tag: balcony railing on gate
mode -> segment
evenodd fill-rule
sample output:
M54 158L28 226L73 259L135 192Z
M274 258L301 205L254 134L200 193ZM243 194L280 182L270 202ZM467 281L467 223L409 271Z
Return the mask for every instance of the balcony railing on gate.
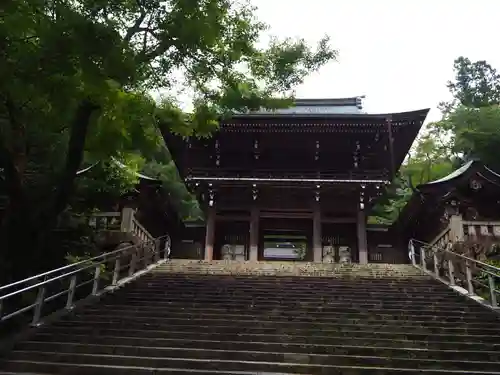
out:
M442 246L444 242L436 241L432 243L427 243L412 239L409 243L409 255L413 265L419 268L452 287L458 287L461 292L495 309L498 309L498 299L500 292L500 268L488 264L457 253L451 250L451 241Z
M18 318L17 323L24 324L30 320L32 325L38 325L45 316L62 309L71 310L74 306L75 302L90 296L97 296L118 286L162 262L160 245L162 237L152 240L148 240L113 251L76 263L56 269L19 281L0 287L0 323L10 322ZM164 254L165 258L169 254Z

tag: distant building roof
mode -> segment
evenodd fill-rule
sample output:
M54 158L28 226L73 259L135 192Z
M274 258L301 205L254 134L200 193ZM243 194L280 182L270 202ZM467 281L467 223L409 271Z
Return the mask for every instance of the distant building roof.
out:
M363 97L357 96L359 97L330 99L296 99L293 107L273 110L263 110L251 113L254 114L266 114L270 113L277 114L363 114L362 107L362 101Z
M500 175L486 166L480 160L471 160L445 177L419 185L415 189L410 199L401 211L397 220L394 224L400 226L411 225L415 218L427 216L427 211L436 209L441 201L453 198L454 194L459 194L464 200L467 195L471 199L477 200L481 197L492 204L496 204L500 195ZM476 188L472 187L474 180Z
M160 179L147 176L138 172L134 172L134 173L138 179L156 182L161 182L161 180ZM79 176L84 174L88 172L102 162L100 161L97 162L85 168L78 171L77 171L76 175ZM113 163L121 169L126 170L130 168L114 158L111 158L111 162Z
M288 108L268 109L263 108L257 111L245 112L236 112L231 117L236 119L240 118L288 118L292 117L297 118L355 118L361 120L380 120L384 121L390 118L411 118L422 117L422 123L430 109L423 109L415 111L411 111L395 113L368 113L363 110L363 102L364 96L355 96L357 97L343 98L295 99L294 104Z

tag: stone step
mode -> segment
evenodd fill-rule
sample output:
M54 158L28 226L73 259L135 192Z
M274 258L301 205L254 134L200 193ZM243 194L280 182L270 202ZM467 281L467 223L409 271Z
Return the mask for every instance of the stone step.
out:
M421 275L422 271L408 264L390 264L374 263L365 265L354 263L349 264L327 263L297 262L261 262L247 261L243 262L237 261L215 261L207 262L198 260L185 262L186 261L172 260L162 265L159 269L208 269L206 268L256 271L260 270L273 271L287 271L312 272L324 270L342 272L349 272L352 274L367 272L383 272L388 274Z
M244 283L238 284L226 282L227 283L219 283L209 282L194 284L195 283L169 282L165 281L160 283L147 283L139 284L128 287L131 290L147 290L150 292L161 292L167 289L174 290L189 290L202 291L215 290L224 292L253 290L261 292L279 292L294 291L297 293L306 293L313 292L324 293L357 291L366 293L375 292L383 293L388 292L446 292L446 286L435 283L429 283L420 285L384 284L361 284L355 283L342 285L333 283L325 284L324 286L312 284L293 284L287 285L268 283Z
M309 277L291 276L283 276L279 277L273 276L223 275L216 274L212 275L183 274L167 273L163 273L153 273L145 275L140 281L145 282L161 280L184 281L189 282L199 282L203 280L217 282L227 282L229 281L237 283L246 282L265 283L270 282L277 284L287 284L291 283L298 284L327 284L331 283L335 284L350 283L367 283L371 280L375 283L398 283L407 284L412 282L416 285L434 281L428 275L409 278L394 278L390 277L378 278L370 275L366 277L357 277L353 279L348 277L332 277L332 278L308 276Z
M54 322L32 330L26 339L17 343L7 359L0 360L0 372L11 373L93 375L213 374L268 375L307 374L379 375L426 374L500 374L500 320L497 314L465 299L411 266L363 265L342 266L305 264L216 262L212 264L180 262L169 263L157 272L148 274L89 305L78 308ZM214 272L235 274L232 276L210 275ZM279 276L255 276L263 273ZM330 276L318 277L317 272Z
M311 275L324 273L341 274L354 277L361 276L380 275L397 278L401 277L406 278L428 276L418 268L404 269L387 269L381 268L375 269L363 268L359 266L351 267L340 267L325 265L322 267L290 267L248 266L242 263L225 265L194 264L180 265L174 265L169 263L158 266L151 275L159 274L172 273L186 274L186 272L191 272L195 274L199 271L241 272L242 274L249 273L265 273L260 276L266 277L266 273L276 272L281 275L291 274L288 276L305 277Z
M153 275L159 275L166 274L179 276L183 275L189 277L212 276L219 275L217 276L227 277L231 276L236 277L263 277L267 278L272 277L282 278L299 277L303 280L309 278L323 279L328 280L342 279L355 280L361 278L365 278L382 279L387 278L404 280L419 279L428 279L428 275L414 275L378 272L352 273L348 271L343 272L333 271L323 271L309 272L270 270L238 270L211 268L201 269L192 269L188 268L182 269L163 269L159 268L154 271Z
M68 353L44 351L26 351L14 350L11 355L13 361L35 361L42 362L48 358L53 358L61 363L102 365L107 366L135 366L155 368L185 368L203 370L207 369L229 371L244 371L249 368L257 372L281 372L319 374L325 374L335 370L335 366L358 366L368 368L372 366L378 368L389 366L418 369L442 369L466 371L482 371L493 372L498 369L498 365L493 362L426 360L421 359L415 360L403 358L368 357L358 356L333 356L305 355L299 356L293 352L288 355L281 355L273 361L265 361L270 355L265 353L260 358L258 353L253 353L253 358L243 361L230 358L235 352L217 352L202 350L197 352L190 358L170 356L154 357L112 354ZM83 346L82 348L92 348L92 346ZM185 350L186 354L191 352Z
M189 280L164 278L153 280L143 280L128 287L133 288L148 288L152 290L162 289L167 286L181 288L204 288L213 287L217 288L246 289L250 286L261 289L267 290L271 289L280 290L286 290L292 288L297 288L306 291L312 290L329 291L332 289L343 289L350 290L362 287L366 287L372 290L384 289L391 290L403 290L407 289L416 290L446 290L446 286L432 280L427 280L421 283L403 282L358 282L358 280L351 282L345 280L339 281L332 279L325 279L327 282L295 282L280 283L271 281L262 281L242 280L240 281L207 279L203 278L198 280Z
M314 322L314 326L307 322L296 322L295 326L286 329L294 331L306 330L335 331L337 326L342 325L360 326L365 325L373 327L374 331L380 327L398 327L402 329L406 327L410 330L416 329L420 327L431 329L441 329L444 331L453 330L457 331L470 330L476 330L495 331L499 329L499 324L486 321L473 322L463 321L459 323L455 322L444 322L436 320L431 321L427 320L402 320L374 318L368 319L351 319L342 316L335 319L330 319L327 323L319 322ZM208 320L209 325L201 325L199 320L193 319L194 323L190 325L190 321L182 323L184 320L175 318L169 319L164 322L148 322L146 326L140 322L126 322L127 326L134 327L137 329L151 327L164 328L168 329L172 324L177 328L184 327L188 330L193 327L202 327L216 331L225 328L229 330L233 329L237 332L252 330L266 331L283 330L287 327L288 322L262 321L256 326L253 320L234 320L230 321ZM106 322L98 322L90 320L75 320L71 317L67 317L52 324L50 327L78 325L100 325L105 326Z
M297 284L285 286L279 285L250 283L238 285L233 285L227 286L222 284L208 283L195 285L186 283L169 283L165 282L156 284L143 284L130 287L131 290L147 290L150 292L159 292L163 291L167 288L171 290L186 290L193 289L197 291L206 291L215 289L219 291L246 291L250 289L261 292L266 292L266 291L278 293L292 290L298 293L321 292L340 292L344 291L361 290L366 293L373 292L383 293L388 292L444 292L445 285L430 284L418 286L381 284L379 285L364 285L360 284L342 285L330 284L323 287Z
M281 292L253 290L240 291L236 290L230 291L218 291L213 289L205 291L201 290L185 291L187 290L171 290L166 287L161 291L153 292L146 289L140 290L131 290L123 291L122 295L126 293L127 297L140 297L144 299L162 299L176 297L184 298L188 300L196 298L229 298L266 299L281 300L285 299L290 300L308 300L315 299L319 301L337 297L338 298L350 297L355 298L367 298L381 300L387 297L391 298L410 299L421 297L426 294L430 300L434 296L441 297L459 296L452 291L433 292L429 293L415 292L363 292L357 291L347 292L342 292L333 290L329 293L312 292L304 293L300 293L290 290ZM117 291L116 296L121 294Z
M166 350L177 349L201 349L247 351L257 351L281 353L293 352L303 354L338 354L373 356L412 358L424 358L452 360L465 358L476 361L500 361L500 352L485 350L469 350L465 348L461 350L449 350L430 347L417 347L404 341L398 341L397 346L393 343L388 346L383 346L385 342L372 346L364 346L350 345L340 342L330 345L321 345L298 343L268 342L249 342L233 340L217 340L218 336L213 337L212 341L201 338L191 340L187 337L175 341L167 337L148 338L117 336L107 335L104 331L98 335L78 334L59 333L55 335L45 334L39 334L33 337L31 341L20 344L17 348L23 350L36 350L41 347L55 351L59 351L60 347L83 346L92 345L112 347L122 346L127 352L134 348L150 349L149 353L153 356L163 356Z
M315 277L314 275L304 276L287 276L283 275L279 277L272 275L260 275L256 276L241 274L228 275L222 274L201 274L185 272L181 273L167 272L156 272L144 276L146 277L143 280L155 281L154 280L166 279L185 280L195 282L203 279L217 281L224 281L231 280L237 282L253 281L258 282L266 282L271 281L275 283L316 283L320 284L349 282L367 282L371 280L376 283L390 282L397 283L408 283L413 281L417 284L427 282L433 280L427 275L423 275L405 278L401 277L392 277L388 276L380 277L374 277L374 275L360 276L353 278L349 277L348 274L332 274L332 278L324 277Z
M219 301L215 300L210 303L197 303L182 301L164 303L162 302L149 302L133 304L118 300L104 301L100 308L105 309L126 309L129 311L172 311L189 309L195 312L201 310L231 312L247 311L267 313L274 312L282 310L284 314L292 311L300 315L308 313L318 313L325 314L336 311L345 312L354 312L360 310L389 310L391 311L404 309L407 311L441 311L453 313L457 312L464 313L485 313L485 309L481 306L477 304L466 305L462 306L458 303L452 304L444 304L428 303L419 305L408 303L399 303L401 304L370 301L353 303L347 304L340 302L317 303L316 305L300 303L257 303L251 300L244 302L236 303L230 300Z
M422 332L416 329L406 331L391 329L374 331L373 329L363 330L341 330L337 329L334 333L334 326L330 326L328 332L330 336L321 337L322 340L328 340L335 335L337 339L348 340L351 338L371 338L375 333L377 338L384 338L398 340L431 340L438 341L445 340L458 341L467 340L475 342L493 343L500 342L500 333L496 334L491 334L491 332L485 332L476 334L456 332L436 333L429 331ZM244 329L238 334L231 334L223 332L218 332L225 337L236 336L238 337L244 335L265 337L269 336L268 339L279 337L282 334L283 340L298 337L295 333L289 332L288 328L294 327L291 323L282 327L285 331L276 330L277 333L253 334L247 334ZM106 321L114 326L121 327L117 316L114 320L105 318L101 320L97 317L93 317L92 321L102 322ZM304 327L306 331L310 328L318 330L313 321L310 326ZM124 319L122 324L126 327L125 322L128 320ZM206 336L215 335L212 333L207 333ZM146 321L143 321L145 328L147 327ZM258 320L253 323L258 326ZM181 331L186 336L189 333ZM319 337L316 333L314 339ZM307 332L303 335L307 338ZM203 335L200 331L199 336Z
M204 295L198 295L187 300L180 295L172 293L161 294L159 299L149 300L137 295L122 292L111 295L102 302L109 303L125 303L131 306L138 305L146 305L156 306L182 304L188 304L193 306L200 305L226 304L237 305L247 305L272 306L276 305L285 306L330 306L368 304L380 304L385 306L434 305L466 307L476 307L479 305L460 295L453 295L437 299L420 297L406 298L400 295L396 296L386 296L383 298L370 298L370 296L331 296L319 298L306 298L298 300L286 298L278 296L272 299L258 296L252 298L242 295L235 296L229 295L220 295L216 298Z
M244 362L273 363L275 367L274 371L279 371L280 367L288 363L286 371L295 372L294 367L301 367L305 365L315 367L342 365L346 366L386 366L390 364L397 367L422 368L438 368L439 364L446 369L494 371L498 369L498 364L489 360L475 361L469 360L465 361L461 358L445 359L425 358L395 357L393 352L389 352L387 357L382 352L375 355L355 355L335 352L323 354L311 353L289 352L256 351L227 349L199 348L184 348L170 347L156 348L136 346L84 344L74 343L44 343L43 353L56 353L62 357L73 357L77 363L85 361L77 357L80 356L87 358L97 356L109 362L107 364L148 366L155 367L164 367L172 361L183 361L210 360L225 364L232 363L230 370L242 370L236 366L238 362ZM22 349L13 350L13 356L19 360L37 358L40 348L39 343L31 344L26 342ZM319 373L323 373L324 369L318 367Z
M193 266L210 266L243 267L248 267L253 269L264 268L293 268L308 269L312 268L319 269L341 269L364 270L386 270L412 272L416 270L411 264L398 264L376 263L365 264L353 263L322 263L298 261L299 262L289 261L240 261L218 260L207 261L203 260L176 259L169 261L163 265L164 267L180 265L184 266L188 265Z
M122 329L113 329L88 330L81 334L72 333L71 329L66 333L42 334L33 336L33 340L48 342L54 341L59 342L68 340L69 333L76 342L88 342L89 344L98 343L107 345L122 344L144 346L168 346L185 347L198 346L210 348L221 344L223 347L259 350L262 346L276 347L281 346L289 347L302 346L306 347L313 346L329 348L338 346L357 347L411 348L420 349L499 352L500 348L499 342L483 342L471 340L464 340L463 336L459 336L459 341L454 341L446 337L439 336L436 340L415 341L417 340L387 338L375 336L374 332L366 337L353 337L333 335L313 337L307 334L301 335L297 334L289 335L280 334L264 335L242 333L235 339L220 333L204 339L199 336L187 335L181 331L144 330L143 335L140 330ZM89 332L98 332L90 336Z
M500 325L493 326L493 328L488 328L483 325L479 325L475 328L467 325L461 326L456 324L452 326L435 325L433 326L426 322L416 324L411 321L400 321L396 320L376 321L372 320L368 321L359 320L354 322L350 322L344 319L333 321L327 321L326 324L320 324L314 320L310 327L306 328L308 332L315 331L321 332L326 330L330 332L347 331L356 331L358 330L367 331L375 329L384 329L389 330L397 328L404 331L404 327L409 331L417 332L438 333L443 333L452 334L453 332L461 334L486 334L484 333L494 334L499 331ZM262 331L273 331L267 326L279 324L279 322L270 320L273 323L265 322L259 322L258 325L244 330L246 332L251 329ZM245 321L238 321L240 325ZM217 324L218 329L222 326ZM244 328L240 327L240 331ZM231 328L231 325L226 326Z
M297 293L292 289L277 293L269 292L260 292L257 290L248 290L244 291L234 290L228 291L213 289L209 291L187 290L170 290L167 285L163 290L154 293L150 292L145 288L141 290L137 290L125 288L117 290L108 297L116 296L133 299L149 299L154 296L153 300L167 300L171 298L185 298L186 300L197 299L234 299L247 300L250 298L257 300L268 300L271 298L278 301L291 301L301 300L305 301L350 300L370 299L383 300L414 300L416 304L423 300L430 301L441 301L445 300L466 301L471 302L463 296L448 290L438 292L426 293L403 293L399 292L391 293L355 291L342 292L333 290L324 292L316 292L312 291L305 293Z
M224 306L213 308L193 308L189 307L176 309L173 307L167 309L149 308L128 309L120 308L120 306L103 308L99 306L89 306L77 312L78 316L93 315L120 315L123 317L136 317L163 318L167 313L171 316L183 316L188 310L191 317L199 317L220 316L229 318L244 317L253 317L258 319L262 319L273 316L279 316L288 320L308 320L321 321L328 320L334 316L349 314L368 314L378 316L424 316L437 318L442 317L453 319L461 320L469 318L480 319L487 319L492 317L493 313L485 309L484 310L468 311L464 309L460 311L435 309L432 309L420 306L413 306L410 308L372 308L368 310L361 308L346 306L340 306L329 311L289 310L278 308L270 310L266 309L257 310L250 307L242 310L230 310Z
M353 288L347 288L333 287L326 289L305 289L289 287L290 288L277 288L270 285L267 287L251 286L251 283L245 287L234 288L211 285L193 287L185 286L165 285L161 287L134 286L126 289L129 293L145 293L151 295L171 293L180 293L188 295L201 293L206 294L212 293L230 295L234 294L238 295L245 294L256 295L297 296L301 297L304 296L315 297L352 294L354 296L366 296L373 295L379 297L385 295L393 296L405 294L411 297L416 297L423 294L441 296L450 295L450 291L440 286L416 288L375 288L371 289Z
M256 371L230 371L206 369L200 370L196 369L176 368L159 368L132 366L108 366L91 364L77 364L56 362L18 361L10 361L5 365L9 368L17 369L15 374L19 375L22 370L24 375L32 375L33 371L37 371L37 375L53 374L90 375L147 375L170 374L177 375L200 374L237 375L255 375ZM455 371L451 370L423 369L418 370L405 368L383 367L384 368L354 366L329 366L327 375L408 375L417 373L424 375L495 375L500 375L500 372L477 371L459 370ZM264 371L259 371L258 374L273 375L292 375L292 373ZM5 372L9 375L13 372Z
M122 290L114 293L107 297L106 301L118 301L132 305L147 303L164 304L186 303L199 304L216 304L223 303L246 304L251 301L255 304L267 305L272 304L288 305L297 304L303 305L332 304L342 303L346 305L364 302L377 301L382 303L402 305L411 304L444 304L477 305L460 295L453 293L438 297L423 295L407 298L403 295L386 295L383 299L364 295L333 295L326 297L315 298L310 296L302 298L299 300L278 296L271 300L267 297L259 296L254 296L250 299L244 295L229 296L225 294L215 296L198 295L193 298L191 293L188 300L180 295L168 292L161 294L156 299L152 300L146 299L140 295Z
M100 321L122 319L142 321L147 320L151 322L161 322L162 319L196 319L200 321L246 320L255 323L262 321L289 322L295 324L302 323L328 323L331 317L335 318L344 317L355 320L363 320L372 318L389 319L403 321L420 320L439 321L454 322L458 323L463 322L481 322L489 318L489 313L483 317L479 317L474 315L457 315L451 316L447 314L418 314L410 315L402 309L398 314L392 313L388 313L368 312L364 311L349 314L347 317L345 313L332 313L328 316L324 318L320 318L308 316L300 316L292 315L284 317L282 316L272 316L245 314L215 314L205 313L193 314L187 310L182 312L165 314L155 317L127 313L126 311L112 312L75 312L71 319L90 319Z

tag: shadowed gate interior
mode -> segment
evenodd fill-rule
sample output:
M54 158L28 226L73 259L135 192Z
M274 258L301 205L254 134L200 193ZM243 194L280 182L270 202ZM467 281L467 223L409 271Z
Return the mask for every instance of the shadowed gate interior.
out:
M312 261L313 257L312 250L312 219L270 218L261 218L260 223L259 260L304 261Z

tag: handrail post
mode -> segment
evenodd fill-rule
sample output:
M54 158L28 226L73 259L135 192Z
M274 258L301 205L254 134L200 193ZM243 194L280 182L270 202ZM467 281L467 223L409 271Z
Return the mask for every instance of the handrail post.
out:
M146 268L153 263L153 260L152 245L150 240L147 240L147 242L145 248L146 257L147 261L144 268Z
M115 260L114 270L113 274L112 285L117 285L119 277L120 265L120 260L119 255Z
M435 250L434 249L433 254L434 270L435 276L439 278L439 267L438 262L437 251Z
M137 249L138 248L134 247L134 250L131 255L131 259L129 267L129 276L131 276L135 273L135 269L137 260Z
M421 246L420 249L421 261L421 265L423 270L426 270L426 262L425 258L426 254L425 255L425 250L424 246Z
M454 267L453 263L451 259L448 259L448 273L450 285L454 286L455 284Z
M160 250L161 240L160 242L157 238L154 242L154 259L155 263L159 261L160 259Z
M497 300L495 282L494 277L492 274L488 273L488 281L490 293L490 301L491 305L493 308L497 308L498 307Z
M100 275L101 271L101 264L97 264L95 268L93 286L92 291L92 295L96 296L98 292Z
M163 256L165 261L168 261L170 256L171 248L171 239L169 235L167 235L165 239L164 249L164 253Z
M73 301L76 288L77 278L76 274L72 276L70 280L70 284L68 292L67 300L66 304L66 308L67 310L71 310L73 307Z
M413 245L413 240L410 240L409 243L410 258L412 265L416 266L415 252L414 243Z
M155 262L156 242L154 240L150 240L150 264L154 264Z
M45 299L45 295L46 289L45 285L43 285L39 287L37 296L35 304L35 308L33 316L32 325L34 326L38 326L39 324L42 312L43 304Z
M474 290L474 286L472 280L471 262L468 259L466 262L466 276L468 289L468 293L471 295L473 295L475 294Z

